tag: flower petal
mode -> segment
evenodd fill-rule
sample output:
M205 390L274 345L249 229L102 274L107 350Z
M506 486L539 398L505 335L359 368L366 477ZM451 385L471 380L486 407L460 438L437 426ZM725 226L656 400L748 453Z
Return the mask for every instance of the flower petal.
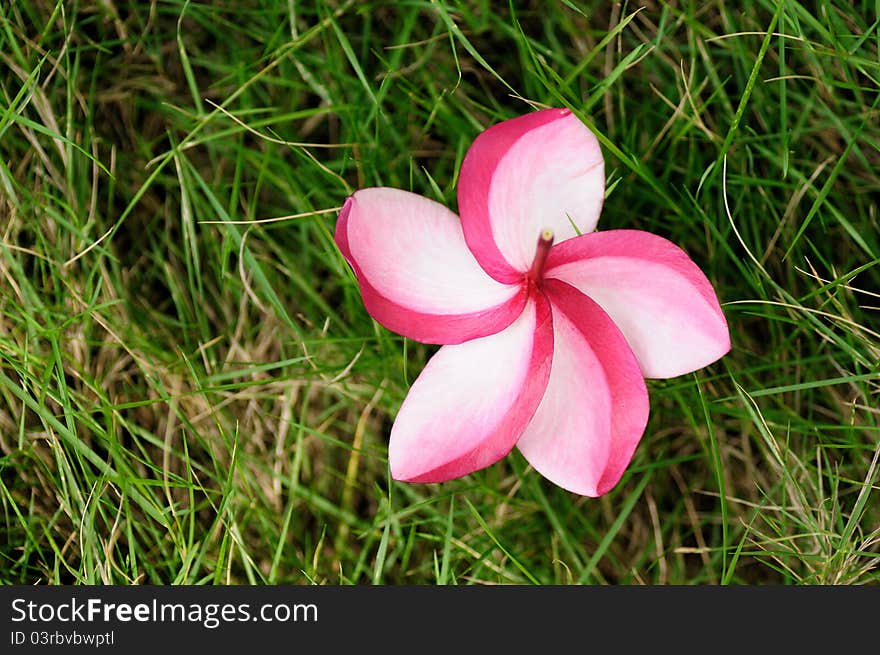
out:
M510 326L497 334L458 345L442 347L432 358L412 386L397 416L391 432L389 450L391 474L395 479L413 482L439 482L462 476L492 464L510 451L534 413L547 384L553 347L549 302L542 295L527 304L521 316Z
M556 280L546 280L544 288L552 307L554 350L550 378L539 408L516 445L533 467L546 478L570 491L588 496L599 496L610 490L621 477L645 429L649 412L648 393L636 360L622 335L608 316L597 304L572 287Z
M548 109L521 116L492 126L479 135L472 144L462 164L458 187L458 205L467 244L485 270L497 280L510 283L530 268L539 234L546 228L553 230L557 244L578 234L572 223L583 233L592 231L596 226L604 197L604 161L596 136L568 110Z
M366 309L377 321L392 331L421 342L451 344L495 333L509 325L521 312L526 300L526 293L521 287L501 284L485 274L466 246L458 217L443 205L413 193L382 187L359 190L348 198L340 213L335 236L338 246L357 276Z
M566 242L552 249L547 261L546 276L565 281L593 299L609 314L627 339L646 377L655 378L673 377L699 369L715 361L730 350L730 338L727 324L712 285L698 267L681 249L662 237L636 230L610 230L586 235Z

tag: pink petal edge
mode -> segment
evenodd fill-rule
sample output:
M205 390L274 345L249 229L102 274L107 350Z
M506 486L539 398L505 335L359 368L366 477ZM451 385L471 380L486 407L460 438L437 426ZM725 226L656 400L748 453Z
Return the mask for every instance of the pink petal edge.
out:
M516 446L533 467L547 479L572 492L593 497L605 494L617 483L628 465L647 424L649 405L647 389L636 360L623 337L610 318L597 304L574 288L558 280L545 280L544 289L551 303L554 338L554 351L549 381L543 399L532 419Z
M394 422L389 442L389 460L392 478L412 482L440 482L459 477L490 465L509 453L538 406L549 378L553 339L549 302L539 294L512 325L497 334L454 346L444 346L433 356L412 386Z
M458 186L458 206L467 243L482 267L494 278L505 283L513 283L530 267L539 233L546 228L553 230L557 243L577 235L573 222L583 234L595 228L604 198L604 161L596 136L568 109L547 109L528 114L493 125L477 136L467 153L461 167Z
M673 377L697 370L717 360L730 350L730 337L727 323L711 283L687 254L671 242L651 233L635 230L610 230L584 235L553 247L547 261L546 276L566 282L594 300L609 314L626 338L640 364L643 374L651 379Z
M366 309L374 319L390 330L420 342L440 344L455 344L498 332L508 326L521 313L526 301L526 292L518 286L503 285L492 279L479 267L465 244L458 217L443 205L406 191L378 187L359 190L347 199L337 221L335 239L340 250L355 272Z

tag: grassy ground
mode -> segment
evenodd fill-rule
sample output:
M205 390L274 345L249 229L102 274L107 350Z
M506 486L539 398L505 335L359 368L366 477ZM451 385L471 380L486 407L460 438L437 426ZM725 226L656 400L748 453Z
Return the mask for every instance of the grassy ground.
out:
M867 583L880 578L880 511L877 464L880 439L880 223L880 76L878 12L875 2L756 1L747 12L729 1L636 3L439 1L60 2L14 2L0 5L0 521L0 583L13 583L771 583ZM387 473L387 437L396 409L433 348L407 341L373 324L331 236L338 206L357 187L382 184L413 190L455 206L455 176L467 147L481 128L529 110L531 103L573 107L598 131L606 155L609 192L600 227L649 229L682 245L715 284L730 324L734 350L718 364L679 379L649 382L652 411L646 434L622 483L601 500L576 497L541 479L518 454L462 480L431 486L391 483Z

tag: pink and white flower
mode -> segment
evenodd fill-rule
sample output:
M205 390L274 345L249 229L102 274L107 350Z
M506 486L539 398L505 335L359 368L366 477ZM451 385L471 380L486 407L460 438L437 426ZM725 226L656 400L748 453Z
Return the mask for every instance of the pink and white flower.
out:
M659 236L636 230L595 231L604 198L604 160L595 135L569 111L549 108L497 124L477 136L462 164L458 189L459 216L435 201L393 188L365 188L348 197L340 213L335 235L338 246L355 272L367 311L386 328L419 342L443 344L414 382L393 424L389 447L390 470L394 479L412 482L439 482L462 476L497 462L516 446L535 469L551 481L579 495L598 496L608 492L621 478L645 429L650 408L644 378L676 377L714 362L730 350L729 330L715 293L707 278L681 249Z

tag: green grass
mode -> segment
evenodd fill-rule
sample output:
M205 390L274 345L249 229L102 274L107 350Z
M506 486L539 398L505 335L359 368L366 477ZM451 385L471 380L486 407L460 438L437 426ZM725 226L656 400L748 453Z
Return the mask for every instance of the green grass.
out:
M432 2L51 2L47 0L0 5L0 583L178 583L467 584L471 583L752 584L876 583L880 574L880 448L880 119L880 19L877 4L761 0L747 12L734 2L558 3L439 0ZM605 153L609 193L599 227L645 229L680 243L714 283L730 325L734 349L718 363L688 376L649 383L652 418L622 483L600 500L574 496L545 481L516 453L483 471L443 485L394 484L387 473L387 438L396 410L433 348L402 339L375 324L364 311L355 281L332 239L336 210L353 189L380 184L409 189L455 206L456 171L479 130L534 106L569 106L597 131Z

